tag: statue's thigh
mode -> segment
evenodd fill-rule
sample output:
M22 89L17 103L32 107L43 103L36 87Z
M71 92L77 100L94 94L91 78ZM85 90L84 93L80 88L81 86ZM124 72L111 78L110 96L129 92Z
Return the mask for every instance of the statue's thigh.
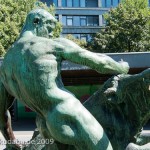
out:
M45 119L44 119L39 116L37 116L36 120L36 124L40 133L44 138L45 139L47 140L48 139L52 141L53 139L54 141L54 143L50 143L49 146L47 143L45 146L45 150L48 150L53 149L54 146L56 150L67 150L69 147L69 145L63 144L59 142L54 140L49 131L46 125L46 123ZM72 148L74 148L73 146Z
M52 136L53 137L58 141L64 143L68 144L69 142L71 145L77 142L79 137L77 135L78 130L77 123L75 120L76 119L70 118L72 117L68 114L65 115L58 112L53 112L53 114L50 113L48 117L47 116L46 124L48 129Z

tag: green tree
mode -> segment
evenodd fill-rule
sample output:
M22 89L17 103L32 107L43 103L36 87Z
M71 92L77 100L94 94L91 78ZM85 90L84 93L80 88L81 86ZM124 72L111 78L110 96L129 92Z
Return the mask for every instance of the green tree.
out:
M150 10L148 7L148 1L146 0L122 0L122 2L116 8L112 9L104 16L106 21L106 25L105 29L103 29L95 35L90 43L92 49L98 52L122 52L143 51L149 51L150 49Z
M55 15L55 10L54 6L47 7L45 3L44 5L43 3L36 0L0 0L0 56L3 56L10 47L14 42L17 38L25 21L25 19L27 15L32 9L37 8L43 8L47 10L53 15ZM59 36L62 29L61 24L59 23L56 24L56 29L54 32L54 37L58 37Z

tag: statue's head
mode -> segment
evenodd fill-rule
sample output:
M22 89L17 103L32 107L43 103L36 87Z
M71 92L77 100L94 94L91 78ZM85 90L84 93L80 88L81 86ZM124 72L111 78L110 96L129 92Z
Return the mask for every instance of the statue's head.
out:
M28 15L26 19L26 21L22 31L21 35L28 33L38 36L42 37L51 38L53 36L53 32L57 21L50 13L43 9L34 9L36 10L32 10Z

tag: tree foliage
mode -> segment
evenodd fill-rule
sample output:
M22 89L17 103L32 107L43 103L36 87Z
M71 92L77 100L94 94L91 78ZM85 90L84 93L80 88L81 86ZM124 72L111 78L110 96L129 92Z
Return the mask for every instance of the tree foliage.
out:
M105 29L103 29L94 36L90 44L91 44L93 50L101 52L122 52L143 51L149 51L150 49L150 10L148 6L148 1L146 0L122 0L122 2L116 8L112 9L104 16L106 21L106 25Z
M55 10L54 6L47 7L46 4L44 4L36 0L0 0L0 56L3 56L5 53L10 47L14 42L18 36L25 21L25 19L27 15L32 9L37 8L43 8L47 10L53 15L55 15ZM62 28L60 23L57 23L56 25L56 29L54 32L54 36L57 37L59 36Z

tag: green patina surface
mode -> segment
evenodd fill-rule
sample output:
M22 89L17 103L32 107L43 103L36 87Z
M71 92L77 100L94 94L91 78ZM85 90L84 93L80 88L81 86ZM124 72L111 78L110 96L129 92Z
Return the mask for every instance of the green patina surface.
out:
M126 74L130 68L126 62L117 62L105 55L101 54L98 55L87 50L83 49L71 41L63 38L51 39L57 21L46 11L41 9L37 9L30 12L27 17L24 27L18 39L8 51L4 58L4 60L0 69L0 105L3 107L0 110L0 129L6 140L10 140L14 141L15 137L11 128L9 113L7 110L11 105L15 98L23 103L36 113L37 117L36 122L38 129L42 137L46 139L50 139L52 138L56 141L55 146L51 148L52 145L46 145L45 150L53 149L54 150L58 149L63 150L71 149L82 150L112 150L113 148L116 150L123 150L131 142L137 142L138 136L142 127L149 118L150 114L149 110L150 103L149 99L150 95L149 88L149 69L140 74L131 76ZM97 92L93 94L91 98L83 104L68 90L64 86L61 79L61 63L63 59L67 60L90 67L100 73L107 74L122 74L109 79ZM20 149L18 145L8 144L7 149L13 150ZM76 95L76 87L72 90ZM42 149L36 145L38 150Z
M129 68L128 64L124 61L119 63L107 56L102 54L97 55L80 47L71 41L63 38L51 39L56 23L56 19L46 11L41 9L37 9L30 12L27 17L25 24L21 33L17 40L8 51L5 56L1 67L0 76L0 105L4 106L0 111L0 127L5 139L14 141L15 137L11 128L8 111L7 110L15 98L19 100L37 114L36 124L40 132L44 138L54 138L57 142L65 144L73 145L75 149L82 150L86 149L89 150L112 150L111 144L101 125L98 122L93 116L72 93L65 88L62 82L60 73L61 71L61 64L62 60L69 60L75 63L86 65L99 72L108 74L109 73L114 74L123 73L127 73ZM19 149L19 145L10 144L6 145L8 149Z
M66 86L65 88L74 94L82 103L93 94L99 89L101 85L86 85L80 86L81 85L77 86ZM17 101L17 114L16 114L18 118L34 118L36 117L36 113L32 111L31 111L25 107L26 106L21 103L22 102Z

